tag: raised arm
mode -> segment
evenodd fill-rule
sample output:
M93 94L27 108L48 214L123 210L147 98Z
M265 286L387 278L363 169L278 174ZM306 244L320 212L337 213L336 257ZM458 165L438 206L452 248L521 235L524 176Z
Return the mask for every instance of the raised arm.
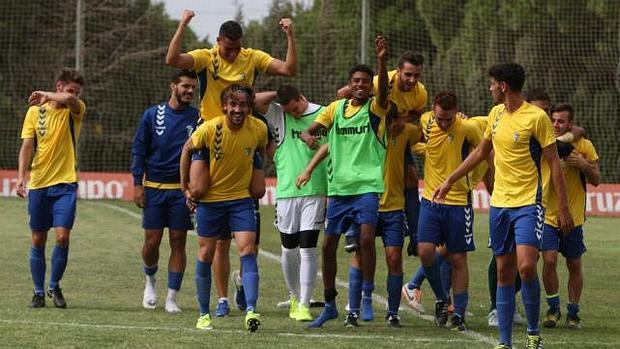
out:
M273 60L267 69L267 73L271 75L294 76L297 71L297 58L295 40L293 30L293 24L291 18L282 18L279 23L280 26L287 36L287 51L285 61L278 59Z
M79 114L81 111L81 105L79 99L75 94L64 92L56 92L38 91L34 91L29 97L28 102L30 106L37 105L41 105L49 101L54 101L59 104L67 106L73 114Z
M194 11L188 10L184 10L180 21L178 27L169 44L168 51L166 55L166 64L181 69L189 69L193 68L194 62L193 57L186 53L181 53L181 47L183 36L185 29L195 15Z
M380 106L385 109L388 107L388 76L387 69L385 63L385 57L387 53L387 41L384 37L380 35L376 37L375 41L377 57L378 90L377 101Z
M264 92L260 92L255 94L254 101L254 110L262 114L264 114L268 111L270 103L278 97L276 91L266 91Z
M27 174L28 169L33 155L35 140L35 138L24 138L19 152L18 163L18 176L16 192L19 197L24 198L26 195L26 186L25 186Z
M560 230L565 234L570 233L574 227L574 223L568 207L568 200L566 190L566 186L563 174L561 169L559 157L556 148L555 144L551 144L543 149L542 153L549 165L551 172L551 179L554 190L559 201L559 210L557 219Z
M435 191L433 195L433 202L437 201L440 202L444 200L450 189L453 184L472 170L477 165L483 160L487 159L492 149L492 141L483 138L480 144L452 173Z

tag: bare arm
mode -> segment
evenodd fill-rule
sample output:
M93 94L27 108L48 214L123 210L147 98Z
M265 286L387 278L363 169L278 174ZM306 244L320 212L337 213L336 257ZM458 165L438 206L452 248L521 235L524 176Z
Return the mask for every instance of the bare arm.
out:
M193 151L196 150L193 144L192 138L189 138L184 145L181 153L180 162L180 183L182 191L186 196L187 198L191 198L191 196L188 189L189 185L189 174L191 159L190 161L190 156Z
M344 86L338 90L337 94L337 98L341 99L344 98L351 98L353 94L353 90L352 89L349 85L346 85Z
M78 97L72 93L58 92L34 91L29 97L28 102L30 106L35 105L41 105L49 101L53 101L60 104L68 107L73 114L79 114L81 111L81 106Z
M543 155L548 163L551 171L551 179L554 191L559 200L559 210L557 219L560 230L567 235L574 227L573 220L569 211L567 194L566 191L566 186L563 174L561 170L559 157L556 148L555 144L551 144L543 149Z
M328 152L328 143L324 143L315 154L306 167L302 173L298 176L296 181L296 185L299 189L303 186L310 180L312 173L318 164L327 156Z
M321 131L325 129L325 126L315 121L305 130L301 133L300 138L312 149L316 149L319 147L318 140L319 140Z
M33 155L35 140L34 138L24 138L19 152L18 163L18 174L17 187L16 191L18 196L24 198L26 195L26 190L25 186L27 174L28 169Z
M471 153L469 155L435 191L433 195L433 201L443 201L454 183L468 173L483 160L487 159L492 149L492 141L485 139L483 139L478 147Z
M386 39L382 36L377 36L375 40L376 50L377 55L378 77L378 92L377 101L380 106L385 109L388 107L388 76L386 67L385 62L385 57L387 53L387 43Z
M268 111L270 103L278 97L276 91L266 91L264 92L260 92L255 94L254 101L254 110L262 114L264 114Z
M195 15L194 11L188 10L184 10L180 21L178 27L169 44L168 51L166 55L166 64L181 69L191 69L194 65L194 61L192 56L186 53L181 53L181 48L182 40L185 29Z
M588 182L589 183L597 187L600 183L600 171L598 162L589 160L574 149L571 154L563 160L571 166L578 168L585 175Z
M287 52L285 61L274 59L267 69L267 73L271 75L294 76L297 71L297 58L294 34L293 31L293 24L291 18L283 18L279 21L280 26L287 36Z
M494 175L495 171L494 164L494 153L492 150L487 158L488 168L483 179L486 188L489 194L491 195L493 191L494 187Z

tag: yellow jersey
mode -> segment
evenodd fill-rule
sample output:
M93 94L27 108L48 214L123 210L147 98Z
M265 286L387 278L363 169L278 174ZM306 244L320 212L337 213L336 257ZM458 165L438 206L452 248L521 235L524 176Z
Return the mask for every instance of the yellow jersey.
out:
M543 204L542 150L548 146L555 143L552 126L549 118L543 110L525 101L515 112L510 113L504 104L496 105L489 113L487 127L484 134L485 138L492 141L495 154L494 160L495 170L494 190L491 199L491 206L498 207L519 207L536 204Z
M482 133L475 125L456 116L454 122L445 132L437 125L432 111L423 114L420 119L420 126L425 144L424 179L425 183L423 197L428 200L432 200L434 192L463 161L475 147L479 145L482 139ZM471 181L470 174L467 175L455 182L442 204L464 206L471 203Z
M198 74L200 89L200 105L201 117L207 121L223 114L220 97L223 90L227 87L233 84L239 84L252 86L254 82L256 71L265 72L274 58L262 51L249 48L242 48L238 55L233 62L229 62L220 57L219 52L219 46L217 45L209 49L199 49L188 52L194 61L193 69Z
M31 166L29 189L37 189L47 187L62 183L77 183L77 143L81 127L81 123L86 110L84 103L80 100L80 112L76 114L72 113L68 107L58 108L52 108L49 102L39 106L33 106L28 109L24 121L21 135L21 139L35 138L35 151Z
M485 160L480 163L470 172L471 180L471 189L475 188L479 182L483 180L489 168L488 164L486 160ZM475 117L470 117L465 121L472 123L477 126L482 135L486 129L487 123L487 116L477 116Z
M249 189L251 181L253 165L253 157L256 150L264 148L267 143L267 127L265 123L252 116L247 116L241 129L237 130L231 130L226 123L226 116L222 115L206 122L198 127L191 137L193 145L196 149L208 148L209 154L210 184L207 193L198 201L205 202L216 202L236 200L250 197Z
M320 124L329 129L330 129L332 125L338 108L339 100L338 100L331 103L316 117L315 122ZM383 109L377 102L376 98L372 98L370 105L370 112L375 116L381 119L382 123L380 129L382 133L384 130L384 124L383 122L388 111L387 109ZM344 117L346 118L350 118L356 115L365 104L357 106L353 106L349 101L345 104Z
M404 190L405 190L404 180L405 160L405 155L411 146L419 142L421 135L419 128L410 123L406 123L402 131L395 137L387 137L387 146L384 170L384 191L380 199L379 212L385 212L399 210L403 210L405 206Z
M561 159L561 165L565 180L568 200L569 209L575 226L581 226L585 221L586 187L586 177L579 169L568 165ZM545 191L548 195L545 216L545 223L557 228L558 226L557 219L557 215L559 211L559 201L554 190L552 188ZM592 143L586 139L582 138L577 141L571 143L574 147L576 151L583 155L588 161L597 161L599 157ZM551 187L550 181L544 183Z
M414 86L411 91L401 91L398 87L398 77L397 70L388 71L389 90L388 88L388 100L394 104L397 109L397 113L399 117L407 117L410 111L414 110L420 112L425 109L427 103L428 95L426 88L419 80ZM375 76L373 80L373 94L378 96L378 76Z

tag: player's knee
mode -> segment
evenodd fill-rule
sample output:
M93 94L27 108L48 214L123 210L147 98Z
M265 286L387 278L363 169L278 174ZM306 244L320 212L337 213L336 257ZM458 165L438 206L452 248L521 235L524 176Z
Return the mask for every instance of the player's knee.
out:
M393 252L395 253L390 253L386 256L386 260L390 275L401 275L402 273L402 257L399 253Z
M434 244L424 243L419 243L418 246L418 252L421 262L424 266L428 266L432 265L435 261L435 248Z
M212 263L213 261L214 251L212 251L209 247L205 245L206 246L200 246L199 250L198 251L197 257L200 261L208 263Z
M582 267L581 258L567 258L566 260L566 264L569 271L570 272L575 273L577 272L581 272Z
M525 259L527 260L522 260L518 262L518 270L522 280L527 281L532 280L536 278L537 272L536 264L537 264L535 259L533 260Z
M57 245L63 248L67 248L69 245L69 235L67 234L58 234L56 237L56 245Z

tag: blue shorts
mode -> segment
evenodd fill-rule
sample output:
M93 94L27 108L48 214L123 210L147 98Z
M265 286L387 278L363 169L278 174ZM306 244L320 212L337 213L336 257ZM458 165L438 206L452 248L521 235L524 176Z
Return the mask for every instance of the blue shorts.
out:
M204 148L193 152L191 156L191 161L197 160L208 161L209 161L210 157L210 154L208 149ZM262 170L263 168L263 160L261 156L258 152L255 152L253 156L253 169L258 169Z
M544 221L544 211L543 206L536 204L526 206L513 208L506 208L490 207L489 216L491 248L495 256L509 254L515 252L516 245L529 245L534 247L540 249L542 240Z
M145 187L145 206L143 210L143 216L142 225L143 229L162 229L167 227L172 230L186 231L193 229L189 210L186 205L186 199L180 189L157 189Z
M77 183L63 183L44 188L28 190L28 205L29 223L31 231L47 231L52 227L60 227L72 229L74 223L76 211L77 189Z
M587 250L583 240L583 231L582 226L578 226L573 229L568 236L564 237L560 229L547 224L545 224L544 227L541 251L560 251L564 257L569 259L580 258Z
M199 202L196 213L197 229L197 234L201 237L218 237L224 232L228 230L234 234L236 232L247 231L256 232L256 223L253 200L249 198L235 200L207 203Z
M420 212L418 224L418 241L423 242L432 243L438 246L445 245L449 253L463 253L475 250L475 242L473 236L473 232L474 214L471 205L465 206L447 205L434 203L424 198L421 201Z
M379 212L378 222L376 228L376 236L381 236L382 238L384 247L396 247L403 248L405 234L404 215L404 210L397 210L395 211Z
M325 230L325 234L339 235L352 228L358 231L360 224L368 224L373 226L377 225L378 218L379 196L377 193L365 193L365 194L345 196L330 196L328 201L326 217L327 219L327 226Z

